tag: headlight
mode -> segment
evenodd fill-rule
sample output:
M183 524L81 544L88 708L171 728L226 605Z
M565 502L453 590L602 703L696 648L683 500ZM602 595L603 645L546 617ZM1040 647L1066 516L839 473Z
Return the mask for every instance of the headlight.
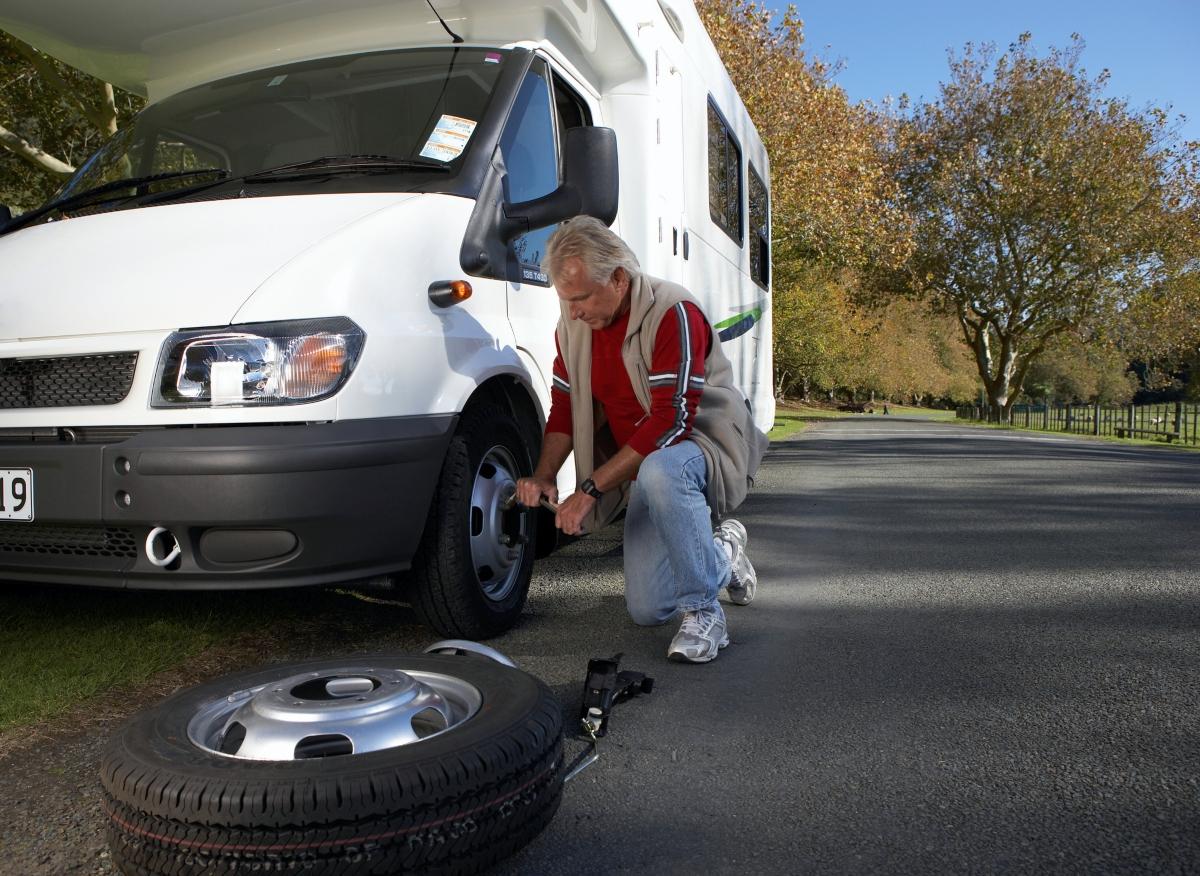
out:
M336 392L350 375L363 347L365 334L354 322L344 317L322 319L241 325L218 329L205 329L176 332L167 339L159 363L153 407L202 406L303 403L325 398Z

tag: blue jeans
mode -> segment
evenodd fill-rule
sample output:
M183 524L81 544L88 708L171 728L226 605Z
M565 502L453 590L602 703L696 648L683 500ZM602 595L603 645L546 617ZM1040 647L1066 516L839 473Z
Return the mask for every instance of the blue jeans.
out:
M630 492L624 528L625 597L633 622L643 625L660 625L679 612L698 610L717 606L718 590L728 582L731 568L728 556L714 541L710 511L706 500L707 466L702 452L696 443L689 440L652 452L643 462Z

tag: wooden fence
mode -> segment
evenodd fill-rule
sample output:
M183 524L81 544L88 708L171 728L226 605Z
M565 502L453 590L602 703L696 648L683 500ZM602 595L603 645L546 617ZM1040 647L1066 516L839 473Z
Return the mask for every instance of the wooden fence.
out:
M1010 415L1010 424L1015 427L1089 435L1159 439L1190 444L1200 444L1200 405L1175 402L1149 405L1014 405ZM956 413L959 419L1000 422L999 409L993 406L959 406Z

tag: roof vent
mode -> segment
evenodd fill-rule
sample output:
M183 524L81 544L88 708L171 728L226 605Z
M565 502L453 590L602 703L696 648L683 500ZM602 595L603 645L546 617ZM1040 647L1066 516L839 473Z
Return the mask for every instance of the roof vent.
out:
M671 6L664 0L658 0L658 4L665 17L667 22L679 40L683 42L684 36L684 30L682 21L679 16Z

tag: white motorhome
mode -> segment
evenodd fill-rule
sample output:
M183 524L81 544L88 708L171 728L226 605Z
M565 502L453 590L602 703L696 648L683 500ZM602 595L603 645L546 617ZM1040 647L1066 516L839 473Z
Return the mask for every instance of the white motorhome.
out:
M533 559L552 547L553 526L503 506L504 487L533 468L547 411L558 301L539 264L554 224L582 212L612 223L649 273L684 283L704 304L762 430L772 425L769 170L766 151L690 0L386 0L207 0L203 2L4 0L0 27L83 70L148 97L148 106L84 164L50 205L10 219L0 230L0 579L159 589L269 587L392 578L404 586L422 618L441 633L482 638L512 626L525 603Z

